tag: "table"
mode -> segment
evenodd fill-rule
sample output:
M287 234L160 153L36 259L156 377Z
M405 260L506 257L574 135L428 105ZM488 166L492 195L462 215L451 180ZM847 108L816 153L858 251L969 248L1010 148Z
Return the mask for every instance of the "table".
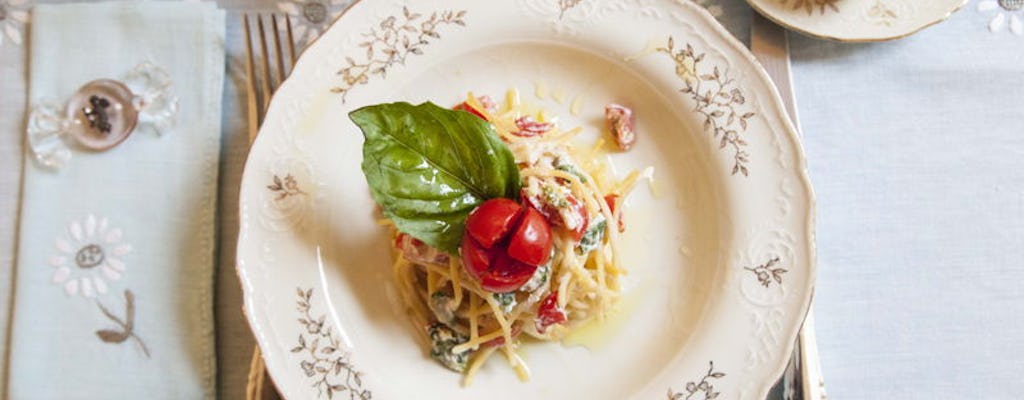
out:
M974 1L946 22L900 41L872 44L840 44L791 34L794 82L811 177L817 194L819 279L815 298L819 347L830 397L840 399L874 398L881 393L892 398L1016 398L1024 389L1024 325L1015 318L1024 313L1024 270L1024 205L1024 83L1024 36L988 28L993 19L1024 18L1024 11L1010 12L997 7L980 11ZM225 91L218 219L220 240L216 303L219 395L223 398L243 398L253 341L241 311L241 291L234 270L234 247L237 236L237 188L247 150L245 123L240 12L258 10L275 11L278 1L220 0L220 5L229 10L227 40L229 55ZM27 48L7 43L0 48L0 256L0 344L0 357L5 359L20 191ZM700 0L740 39L748 42L751 11L742 0Z

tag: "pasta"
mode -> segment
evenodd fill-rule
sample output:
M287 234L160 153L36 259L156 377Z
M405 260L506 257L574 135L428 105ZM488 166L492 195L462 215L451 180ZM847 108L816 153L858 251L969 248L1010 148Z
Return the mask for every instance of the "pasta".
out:
M620 296L620 278L626 272L619 250L619 237L622 226L622 202L635 185L639 174L634 171L621 180L614 176L603 155L604 139L591 148L574 147L571 141L585 131L579 127L563 130L542 111L530 109L521 102L517 91L510 90L502 106L470 94L464 103L494 125L496 131L515 156L522 181L522 201L540 211L557 226L552 232L553 253L547 264L539 266L526 284L513 292L497 293L486 290L466 272L458 255L440 252L392 228L395 254L393 272L396 285L415 325L425 329L425 336L430 342L431 355L447 367L465 373L463 384L469 385L482 366L491 356L501 353L522 380L529 379L529 368L516 351L524 340L559 341L575 328L593 319L602 320L611 312Z

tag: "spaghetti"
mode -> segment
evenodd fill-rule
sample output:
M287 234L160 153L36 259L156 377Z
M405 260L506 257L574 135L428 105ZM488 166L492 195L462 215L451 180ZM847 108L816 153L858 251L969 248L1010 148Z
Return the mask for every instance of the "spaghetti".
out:
M606 141L601 138L593 148L575 148L570 141L584 131L581 127L563 130L541 110L532 109L521 102L517 91L511 89L501 107L485 97L478 98L470 94L462 107L491 122L514 156L522 181L522 202L540 211L556 228L551 230L553 249L548 263L539 266L526 283L513 292L497 293L486 290L466 272L458 255L444 253L392 228L395 253L393 272L396 285L415 325L425 329L425 337L430 341L430 355L447 367L465 373L463 385L471 384L476 373L491 356L500 352L523 381L529 378L529 369L516 352L523 340L558 341L575 328L593 319L603 320L613 308L620 295L620 278L625 272L618 248L622 222L622 202L633 188L639 175L635 170L623 179L615 178L604 156Z

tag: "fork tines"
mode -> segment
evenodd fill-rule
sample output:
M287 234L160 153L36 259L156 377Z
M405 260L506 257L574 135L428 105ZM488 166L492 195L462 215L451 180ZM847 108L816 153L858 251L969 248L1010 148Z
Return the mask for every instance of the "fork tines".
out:
M254 139L259 127L262 123L272 95L292 70L296 57L290 17L283 15L284 29L279 28L279 16L271 13L268 17L258 13L251 17L247 13L242 16L246 45L246 65L248 101L250 140ZM253 36L251 25L251 20L255 21L257 36ZM268 46L268 34L272 36L273 46ZM283 41L287 50L287 56L282 46ZM253 44L254 39L258 41L258 47ZM271 58L275 61L272 69ZM255 68L258 61L259 71Z

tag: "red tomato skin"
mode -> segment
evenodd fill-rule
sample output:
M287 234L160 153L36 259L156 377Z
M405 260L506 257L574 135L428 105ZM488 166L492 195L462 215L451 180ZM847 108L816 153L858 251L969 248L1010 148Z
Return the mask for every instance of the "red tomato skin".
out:
M488 270L488 274L484 275L480 281L481 287L489 291L496 293L505 293L515 291L524 285L532 277L538 266L526 264L511 258L504 252L495 252Z
M558 307L558 291L556 290L547 295L542 301L538 309L538 313L536 321L536 327L538 332L543 333L547 327L553 324L558 324L566 322L567 317L564 311Z
M466 272L472 277L478 281L482 281L482 276L486 274L491 261L491 256L488 251L477 243L469 234L463 236L462 244L460 248L460 255Z
M486 201L471 213L466 220L466 232L470 235L485 248L491 248L502 239L506 237L513 229L518 220L523 207L514 201L509 199L500 198Z
M609 194L603 197L608 206L610 211L614 215L618 206L618 200L620 196L617 194ZM620 233L625 231L624 214L620 214L617 220L618 230Z
M464 268L471 277L478 281L483 289L496 293L504 293L514 291L521 287L531 278L538 267L521 262L508 256L505 248L497 247L490 249L484 248L469 235L464 235L460 252Z
M470 105L466 102L463 102L453 107L454 110L459 110L466 111L473 114L481 119L485 121L489 121L485 115L480 111L476 109Z
M508 247L508 253L510 257L527 264L541 265L546 263L550 260L552 243L550 226L545 218L535 208L527 207L518 227L512 235Z

